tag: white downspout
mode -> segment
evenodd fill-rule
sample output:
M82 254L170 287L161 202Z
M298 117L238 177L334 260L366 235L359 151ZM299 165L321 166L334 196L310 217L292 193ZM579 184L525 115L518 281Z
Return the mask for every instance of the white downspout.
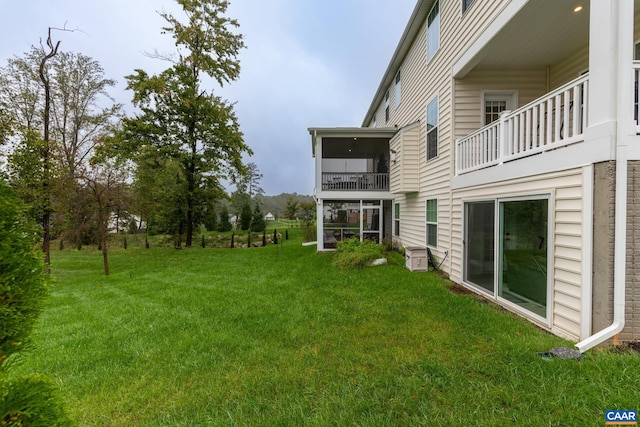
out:
M608 327L576 344L576 348L582 353L588 350L618 334L623 330L625 323L626 265L626 244L627 182L627 146L618 143L616 150L616 169L615 232L614 255L614 289L613 312L613 323Z
M633 2L617 2L618 7L617 14L618 29L617 52L618 56L617 67L617 100L616 149L615 153L616 163L615 210L614 275L613 323L609 326L575 345L578 350L582 353L602 343L618 334L623 330L625 323L626 263L627 241L627 201L628 157L627 146L633 103L629 84L633 81L632 66L631 44L633 39Z

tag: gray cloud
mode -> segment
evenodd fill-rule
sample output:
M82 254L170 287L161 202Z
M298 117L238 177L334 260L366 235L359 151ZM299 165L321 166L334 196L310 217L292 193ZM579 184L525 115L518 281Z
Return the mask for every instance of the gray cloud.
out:
M231 2L228 15L238 20L248 48L240 54L242 70L241 79L215 91L234 103L246 141L256 154L248 160L256 163L263 176L262 186L268 195L289 192L309 194L313 191L313 161L311 155L311 141L306 129L312 126L359 126L415 4L415 0L399 0L395 2L354 0L329 0L321 1L281 0L256 1L236 0ZM46 36L47 27L54 26L80 30L72 33L55 32L54 36L62 42L60 49L81 52L97 60L104 66L106 76L118 80L118 86L112 94L121 104L130 104L131 94L125 91L124 77L138 67L155 74L168 66L163 61L147 57L144 52L174 52L171 37L160 33L163 22L156 10L179 11L177 3L167 0L114 0L107 2L92 0L38 0L18 1L2 0L4 21L0 26L0 64L15 55L20 55Z

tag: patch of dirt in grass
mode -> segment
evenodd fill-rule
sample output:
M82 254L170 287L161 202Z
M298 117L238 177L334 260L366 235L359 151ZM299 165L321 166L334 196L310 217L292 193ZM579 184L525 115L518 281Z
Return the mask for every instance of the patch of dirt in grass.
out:
M460 285L456 284L453 284L446 287L451 292L455 294L466 295L475 295L475 293L468 289Z
M615 345L612 349L614 352L622 354L627 353L636 353L640 354L640 341L634 341L630 342L625 342L620 345L616 346Z

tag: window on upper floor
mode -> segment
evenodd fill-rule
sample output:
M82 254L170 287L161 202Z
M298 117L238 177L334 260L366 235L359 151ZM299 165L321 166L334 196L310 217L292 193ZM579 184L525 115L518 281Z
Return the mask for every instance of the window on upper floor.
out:
M431 60L437 51L439 47L439 37L440 33L439 26L439 0L436 0L427 18L427 63Z
M389 90L387 90L385 94L385 122L388 122L390 114L389 107L389 99L390 95L389 94Z
M372 122L371 127L375 128L377 125L376 116L375 112L372 120Z
M438 151L438 98L437 96L427 105L426 120L426 159L429 160L437 157Z
M464 13L469 7L473 1L474 0L462 0L462 12Z
M398 71L395 78L395 107L397 108L399 105L401 101L401 72L399 69Z

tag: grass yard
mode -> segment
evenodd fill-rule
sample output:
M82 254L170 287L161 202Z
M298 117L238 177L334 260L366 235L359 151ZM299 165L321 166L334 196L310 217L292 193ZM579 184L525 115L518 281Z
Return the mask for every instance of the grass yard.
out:
M52 256L56 286L34 334L34 348L25 358L19 370L42 372L56 380L72 415L81 426L325 426L329 425L370 426L451 426L455 425L602 426L606 409L640 409L640 357L631 351L593 350L581 361L539 358L538 352L572 344L540 331L528 323L472 296L453 294L437 275L405 271L401 255L393 256L387 266L355 271L335 269L331 254L316 254L315 247L302 247L297 230L276 252L276 246L248 249L148 249L135 245L111 251L111 277L102 276L101 254L94 249L57 251Z

